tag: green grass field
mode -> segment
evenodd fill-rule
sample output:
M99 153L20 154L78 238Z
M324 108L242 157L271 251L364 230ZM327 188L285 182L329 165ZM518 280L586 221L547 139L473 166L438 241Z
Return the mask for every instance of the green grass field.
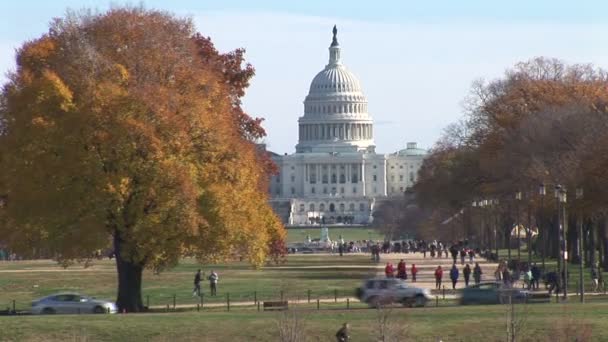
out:
M159 306L172 305L175 294L177 304L188 304L195 305L199 299L192 296L193 278L197 269L201 268L208 274L212 268L220 274L220 283L217 297L204 296L205 303L224 302L226 293L230 293L231 302L252 301L256 296L258 300L279 299L282 291L285 298L306 298L310 289L312 298L333 298L337 290L340 297L351 296L362 280L375 274L374 266L367 255L352 255L338 260L338 255L290 255L286 264L270 265L260 270L256 270L243 261L218 265L201 265L190 259L184 259L176 268L157 274L147 271L144 274L143 294L145 303L149 299L149 306ZM93 266L85 269L81 265L63 269L51 260L14 262L0 262L0 310L11 306L14 299L17 309L27 309L32 300L48 294L63 291L74 291L101 298L114 299L116 291L116 274L114 262L106 259L99 261L95 261ZM339 269L330 266L333 258L335 264L352 266L347 269ZM208 293L205 282L202 282L204 293Z
M376 230L369 228L329 228L329 235L332 240L337 240L341 234L345 241L377 240L383 240L384 236ZM307 235L310 235L311 239L319 239L321 234L321 228L289 228L287 231L287 242L292 243L305 242Z
M283 313L245 311L231 312L194 312L159 314L133 314L106 316L89 315L73 316L24 316L0 317L0 341L7 341L192 341L278 341L278 321ZM410 309L398 308L389 310L389 329L402 328L405 334L398 336L398 341L505 341L507 306L484 306ZM603 304L570 305L552 304L539 304L524 306L516 306L516 319L519 324L518 341L576 341L603 341L608 339L608 312ZM303 326L301 330L306 337L306 341L333 341L335 332L343 322L350 322L353 341L376 341L378 337L378 312L374 309L332 310L296 310L289 311L287 315L297 314L302 320ZM592 339L581 339L580 335L591 335Z

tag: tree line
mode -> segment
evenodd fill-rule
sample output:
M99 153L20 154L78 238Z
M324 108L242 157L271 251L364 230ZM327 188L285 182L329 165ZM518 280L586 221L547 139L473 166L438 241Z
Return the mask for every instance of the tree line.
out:
M419 228L445 239L468 239L486 248L509 248L521 240L513 237L517 230L530 244L532 252L545 256L558 257L564 244L572 261L584 259L589 266L598 262L608 270L608 97L608 73L590 64L567 64L557 59L537 58L516 65L498 79L490 81L479 80L474 83L465 102L465 115L461 120L448 126L425 160L419 172L418 182L414 187L417 203L426 214ZM580 253L579 242L584 246L585 253ZM560 232L560 224L566 231ZM560 237L565 234L565 242Z

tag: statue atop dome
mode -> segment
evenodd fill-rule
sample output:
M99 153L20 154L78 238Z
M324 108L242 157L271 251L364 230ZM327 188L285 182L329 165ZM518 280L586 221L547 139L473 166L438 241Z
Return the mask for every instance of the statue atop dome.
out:
M337 28L335 24L332 31L333 33L333 37L331 46L338 46L337 33Z

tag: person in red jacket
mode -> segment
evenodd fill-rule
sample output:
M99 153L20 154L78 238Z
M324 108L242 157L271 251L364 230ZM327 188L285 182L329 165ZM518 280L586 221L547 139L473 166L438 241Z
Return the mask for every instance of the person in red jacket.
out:
M406 265L403 259L401 259L397 267L397 277L406 281L407 277Z
M393 278L394 276L394 268L392 264L393 263L388 262L386 265L385 270L385 274L387 278Z
M412 282L416 282L416 275L418 271L418 270L415 265L416 264L412 264L411 270L412 278Z
M442 269L439 265L435 271L436 289L440 289L441 287L442 278L443 274L443 270Z

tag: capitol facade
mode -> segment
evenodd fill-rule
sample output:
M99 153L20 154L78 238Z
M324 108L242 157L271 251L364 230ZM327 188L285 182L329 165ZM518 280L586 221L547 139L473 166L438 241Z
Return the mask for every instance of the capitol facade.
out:
M337 39L337 30L334 26L332 43L329 48L329 63L312 80L309 92L304 101L304 115L299 118L298 140L295 153L282 155L272 153L272 159L278 165L279 173L271 178L269 188L272 206L287 226L323 224L345 224L366 225L372 223L374 210L384 201L395 196L400 196L416 182L417 173L426 154L425 150L417 148L416 143L408 142L406 148L391 154L381 154L375 152L373 120L368 111L368 102L357 77L347 69L342 62L340 46Z

